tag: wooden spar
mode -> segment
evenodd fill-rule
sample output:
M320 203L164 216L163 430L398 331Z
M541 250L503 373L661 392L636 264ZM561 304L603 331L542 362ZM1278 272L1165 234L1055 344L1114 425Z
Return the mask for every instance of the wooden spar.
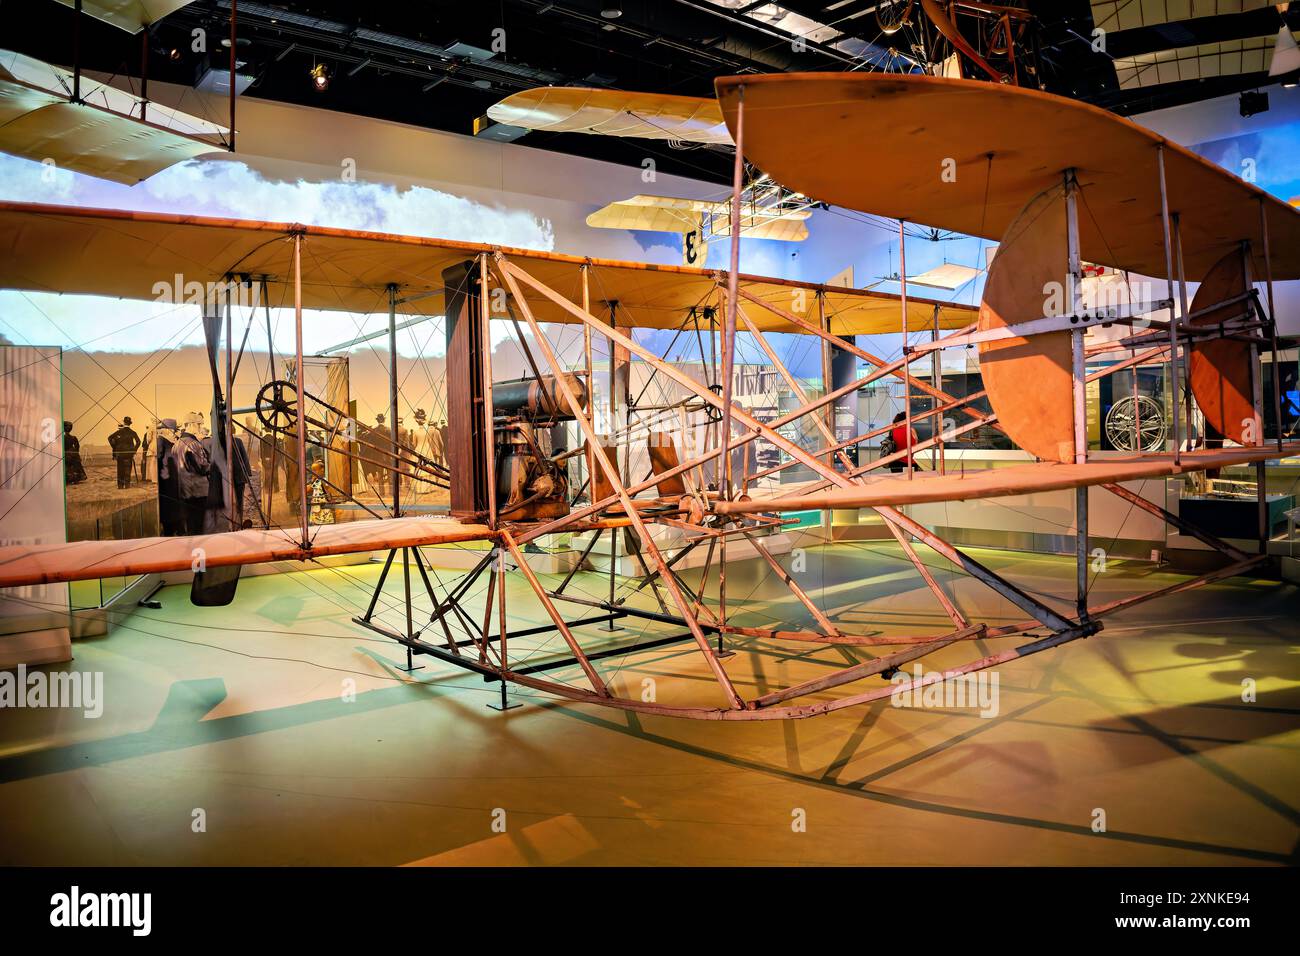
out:
M223 430L225 449L223 456L226 511L229 521L229 528L234 531L242 526L242 515L237 514L235 491L234 463L235 459L234 446L235 435L233 425L233 386L234 382L232 278L227 280L226 289L226 345L225 368L225 395L223 420L219 426Z
M916 552L908 538L895 522L886 520L886 524L907 557L916 569L956 627L963 628L969 626L969 622L942 588Z
M729 448L731 435L734 353L738 303L737 299L741 237L741 199L744 169L744 84L737 89L737 105L736 128L734 137L735 147L730 217L730 268L728 273L725 323L722 341L722 389L721 446ZM732 497L732 454L728 453L723 457L722 486L724 497Z
M1179 304L1183 325L1188 324L1190 311L1184 262L1180 212L1174 212L1170 215L1174 241L1175 266L1179 296ZM1183 416L1188 440L1188 449L1196 447L1194 436L1193 393L1190 387L1182 390L1184 394ZM1140 422L1135 421L1135 434L1140 436ZM1191 343L1189 339L1183 347L1190 353ZM1170 398L1177 403L1179 396L1175 394ZM1190 382L1190 367L1187 375ZM1135 402L1135 413L1137 410L1137 402Z
M299 481L299 495L301 546L304 550L311 547L306 473L306 396L303 351L301 249L303 238L301 232L293 236L293 277L295 328L297 465Z
M833 390L833 359L832 346L827 339L821 338L819 342L822 374L822 394L827 395ZM829 446L835 446L835 401L830 401L822 408L820 415L814 413L813 420L822 422L823 434L827 436ZM834 513L828 510L823 510L821 516L824 538L828 542L834 540ZM818 319L817 326L824 331L827 327L824 291L819 289L817 295ZM847 454L836 448L837 454L843 463L847 458ZM828 454L825 460L828 465L832 464L835 456ZM807 405L808 401L806 395L800 398L801 404ZM786 465L791 465L795 463L792 458Z
M937 443L936 449L932 451L932 469L937 464L937 470L942 474L946 473L946 460L944 442L942 438L943 426L943 420L934 423L935 431L940 432L940 439ZM932 355L932 361L931 374L933 387L941 389L943 384L941 362L941 357L937 348ZM931 343L937 343L940 339L940 313L939 308L935 306L931 336ZM932 402L933 410L937 412L940 405L940 399L936 396L932 396Z
M914 477L915 463L912 436L911 396L910 385L910 358L908 336L907 287L905 249L905 221L899 218L899 263L901 311L902 320L901 329L901 352L904 362L902 373L904 388L905 439L903 446L906 450L905 469L908 481Z
M1198 577L1161 588L1091 607L1089 611L1091 617L1101 617L1161 597L1195 588L1228 577L1237 575L1267 560L1269 556L1262 554L1249 557Z
M1165 273L1167 277L1170 320L1169 320L1171 419L1174 458L1176 463L1181 452L1179 389L1178 335L1178 318L1174 303L1174 272L1172 262L1171 228L1165 165L1165 147L1163 142L1156 147L1162 224L1162 239L1164 247Z
M534 574L509 531L502 531L502 541L509 550L517 565L566 643L595 691L603 697L611 696L608 689L589 661L561 615ZM561 370L556 369L556 373L559 377Z
M592 446L598 465L620 498L644 547L659 570L665 586L682 613L696 642L723 690L730 708L741 708L743 703L700 627L675 580L666 569L666 563L638 513L615 465L610 461L607 451L601 446L586 412L582 409L565 377L563 369L536 321L516 281L516 274L531 284L533 280L498 253L497 266L522 312L555 378L557 388L564 398L586 439ZM621 340L634 352L644 351L611 327L607 334L613 344Z
M818 625L828 636L842 636L842 632L807 595L788 572L779 563L757 537L746 530L745 537L778 577L784 582L798 600L811 613Z
M1064 186L1068 260L1066 283L1068 299L1066 306L1072 316L1083 313L1082 287L1082 263L1079 241L1078 200L1079 187L1075 169L1066 170ZM1088 456L1087 427L1087 376L1085 352L1085 330L1076 328L1071 334L1071 384L1073 403L1073 442L1075 463L1086 463ZM1088 557L1089 511L1088 488L1075 488L1076 613L1081 623L1088 618Z
M488 276L488 257L485 252L478 257L480 296L478 320L481 324L481 371L484 431L488 515L487 524L494 529L498 526L499 518L497 496L495 435L490 324L490 292Z
M594 408L595 403L594 390L595 385L593 344L591 327L583 323L583 349L586 377L585 386L588 397L589 407ZM589 443L584 442L586 449L584 458L589 500L595 501L595 489L594 480L595 468L593 451ZM580 268L582 300L582 307L585 312L590 312L589 262L584 262Z
M1082 262L1079 250L1078 197L1079 188L1075 171L1071 169L1065 172L1064 194L1068 260L1065 286L1066 292L1066 308L1071 315L1082 314ZM1076 329L1071 334L1071 368L1073 408L1073 461L1083 464L1087 459L1086 382L1086 363L1084 351L1084 330Z
M1268 305L1269 332L1274 382L1274 410L1277 433L1277 443L1279 451L1283 448L1284 424L1282 414L1281 395L1282 391L1281 372L1278 355L1278 342L1275 306L1272 261L1268 222L1262 197L1259 203L1261 240L1264 262L1266 294Z
M398 355L396 336L396 312L397 286L390 283L387 287L389 306L389 323L388 327L389 349L389 392L390 438L392 443L391 478L392 511L394 517L400 517L401 478L400 457L400 433L398 424L399 406L399 381L397 365Z
M1230 556L1236 561L1244 560L1249 556L1237 548L1137 494L1116 483L1105 483L1100 486L1120 498L1176 527L1180 532L1194 537L1206 544Z
M831 674L766 694L754 700L756 707L765 707L853 682L859 679L892 670L901 664L910 662L963 639L976 639L982 636L986 628L983 624L973 627L965 627L951 634L908 647L891 654L842 669Z
M828 635L815 631L795 631L783 629L768 629L731 625L720 628L728 634L778 641L820 644L830 646L908 646L933 642L945 635L895 635L876 633L863 635L853 634ZM1016 630L1007 633L1018 633L1043 626L1039 621L1033 621ZM975 639L986 635L973 632L966 639Z
M487 648L491 642L488 640L494 608L495 593L498 575L489 569L486 597L484 604L484 616L480 639L471 633L471 639L474 639L479 653L479 662L485 665L488 661ZM453 641L451 643L454 648L457 642Z
M822 337L820 344L823 385L823 394L830 392L833 386L833 358L830 341ZM822 417L824 424L824 431L831 443L835 444L834 431L835 424L834 415L834 402L824 407ZM818 327L828 331L824 289L819 289L816 296L818 313ZM807 403L806 396L801 402ZM828 455L827 463L831 463ZM828 515L825 520L830 520Z
M620 468L619 438L629 429L628 402L630 395L630 370L623 375L623 357L612 338L608 338L608 413L607 424L613 435L610 445L613 450L612 462L616 470ZM619 563L621 534L611 529L609 536L608 600L611 607L615 601ZM616 327L618 302L614 300L608 302L609 318L608 324L611 329ZM617 626L612 619L607 624L611 631ZM594 491L597 472L593 471L593 487ZM623 414L621 424L619 420L620 408ZM624 455L621 460L626 461L628 456Z

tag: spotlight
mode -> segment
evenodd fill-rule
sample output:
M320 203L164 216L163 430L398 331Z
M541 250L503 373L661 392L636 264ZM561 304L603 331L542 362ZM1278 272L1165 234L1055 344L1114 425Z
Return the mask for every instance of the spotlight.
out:
M1267 93L1259 91L1247 91L1241 93L1239 103L1239 112L1244 119L1269 110L1269 99Z
M600 11L602 18L610 20L621 18L623 12L620 5L615 3L607 3Z
M316 64L309 73L313 87L318 92L323 92L328 89L330 80L328 72L324 64Z

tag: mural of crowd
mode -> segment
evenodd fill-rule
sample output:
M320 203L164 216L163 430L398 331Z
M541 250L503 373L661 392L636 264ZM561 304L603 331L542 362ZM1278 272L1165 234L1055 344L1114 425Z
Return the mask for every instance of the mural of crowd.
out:
M247 416L235 431L233 456L234 519L227 509L224 440L213 436L201 412L190 412L182 419L162 418L138 431L131 417L123 417L108 437L118 489L156 485L159 532L164 536L210 533L241 528L271 527L278 502L295 519L301 511L298 436L259 428L255 417ZM335 506L350 496L347 488L327 477L327 449L332 443L322 430L310 430L306 449L307 493L310 524L333 524L337 518ZM382 502L391 497L392 471L384 466L392 452L392 432L381 412L374 426L360 426L353 452L366 486ZM445 465L446 420L432 421L422 407L414 412L415 425L408 427L398 418L398 441L404 450ZM73 421L64 421L65 482L69 488L89 480ZM400 470L402 492L409 499L425 489L405 460Z

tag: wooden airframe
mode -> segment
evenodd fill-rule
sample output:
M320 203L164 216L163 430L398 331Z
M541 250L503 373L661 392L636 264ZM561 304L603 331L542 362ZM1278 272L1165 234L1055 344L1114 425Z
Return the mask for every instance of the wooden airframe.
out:
M1256 567L1268 560L1264 526L1257 555L1246 554L1121 486L1125 480L1264 461L1300 452L1300 445L1264 445L1260 431L1251 447L1183 449L1125 459L1091 460L1080 432L1083 388L1100 375L1168 352L1177 385L1180 353L1205 336L1245 337L1257 381L1258 352L1275 341L1270 280L1267 310L1253 293L1222 324L1183 327L1173 307L1174 249L1167 190L1158 191L1167 277L1169 322L1145 332L1132 314L1084 314L1077 308L1082 259L1077 209L1087 176L1065 156L1044 184L1016 179L994 196L1024 187L1017 209L1051 189L1059 252L1035 266L1034 284L1054 262L1067 296L1065 313L1043 315L1041 285L1018 285L1008 266L979 313L916 299L810 286L740 275L737 246L727 273L603 262L525 251L318 228L7 204L0 207L7 257L0 257L0 286L142 296L157 276L200 268L216 279L250 273L268 289L293 295L300 353L303 307L367 310L386 302L392 326L399 310L418 311L417 296L437 296L437 277L448 262L474 260L480 272L479 322L490 321L489 288L507 290L510 321L526 326L586 442L590 476L608 492L550 522L510 522L492 508L481 525L403 517L314 532L304 522L298 542L239 532L213 539L167 539L120 547L100 542L0 549L0 586L190 567L194 548L215 549L219 561L231 563L382 549L411 551L421 572L420 544L482 538L491 548L465 580L490 575L484 626L469 621L467 642L453 638L446 621L464 616L462 582L436 601L431 619L444 628L445 644L417 636L410 628L390 635L410 653L427 655L501 682L514 683L569 699L661 715L718 720L806 718L880 699L898 688L860 683L957 642L1034 633L1029 641L927 676L926 683L977 671L1097 633L1103 616L1144 601ZM994 413L983 414L971 404L985 393L958 398L910 373L914 361L941 348L1009 344L1008 372L1063 340L1068 341L1070 410L1047 462L997 472L880 478L869 474L906 456L905 451L856 467L842 452L883 432L878 428L837 443L824 414L837 398L890 375L905 382L909 426L912 389L932 400L927 416L963 416L944 441L977 427L999 427L1017 400L1013 373L987 395ZM829 619L763 546L762 535L782 512L820 507L869 507L879 514L952 623L944 634L859 635ZM541 326L554 321L582 325L587 376L593 336L640 358L717 417L719 439L712 448L637 482L622 475L593 418L561 373L572 367L557 356ZM1060 489L1076 489L1078 583L1075 614L1063 615L898 510L907 504ZM1087 486L1098 485L1219 549L1230 563L1213 573L1102 605L1089 604L1087 585ZM585 649L558 607L566 601L685 628L717 685L723 704L648 702L614 695L594 664L605 654ZM645 577L662 611L580 598L541 584L521 550L529 542L560 531L632 529L639 542ZM887 655L832 671L818 680L743 699L710 639L894 647ZM727 540L746 537L817 623L809 630L741 627L728 619L723 588ZM502 578L510 561L524 577L572 655L545 665L582 672L587 689L546 679L510 661ZM719 394L655 355L629 333L635 325L669 328L705 299L721 303L724 373ZM1295 227L1226 173L1197 168L1203 205L1215 211L1214 226L1238 228L1237 249L1272 277L1269 233ZM785 116L747 99L751 83L810 109L823 78L780 77L719 82L738 154L732 215L738 216L739 168L753 135L757 161ZM868 374L810 399L764 338L771 330L808 333L867 362ZM735 332L741 326L758 341L802 404L773 422L759 422L731 398ZM916 554L918 541L1010 601L1027 615L1021 623L994 627L970 620ZM712 608L678 575L649 532L657 524L688 529L719 552L719 603ZM803 464L820 479L801 494L760 498L726 453L761 437L788 457L772 471ZM1134 361L1087 374L1083 333L1092 325L1134 323ZM933 331L940 326L950 332L887 362L844 337L865 330ZM869 123L877 83L906 99L909 78L860 76L836 81L862 84L832 107L844 122ZM676 500L647 497L672 477L689 475L717 458L724 460L717 493L697 484ZM1202 231L1189 212L1177 245L1191 262L1219 252L1225 237ZM979 115L981 104L1013 114L997 87L969 82L959 89L966 117ZM811 451L784 437L782 426L811 420L827 444ZM813 295L816 317L789 308L790 294L802 290ZM785 168L793 189L828 157ZM1060 99L1053 105L1064 127L1079 121L1079 104ZM1165 143L1151 143L1152 182L1163 181ZM1258 200L1259 219L1230 212L1233 203ZM1121 136L1090 113L1094 136ZM1104 220L1111 212L1103 196L1089 207ZM620 656L664 642L616 647ZM491 627L493 591L500 602L496 632ZM1144 266L1151 260L1139 243L1130 252ZM918 105L930 86L917 77ZM971 215L958 201L953 218ZM1254 413L1264 415L1256 388Z

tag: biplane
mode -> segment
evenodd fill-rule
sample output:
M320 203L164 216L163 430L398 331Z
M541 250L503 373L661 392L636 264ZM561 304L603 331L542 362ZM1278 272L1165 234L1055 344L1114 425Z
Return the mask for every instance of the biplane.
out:
M873 74L784 74L719 79L717 103L738 154L731 227L737 233L741 166L746 156L788 187L855 209L1000 240L979 309L881 292L805 284L741 274L737 242L727 271L616 262L454 242L294 225L0 203L0 286L145 298L157 275L183 270L263 285L265 300L292 304L297 330L297 380L281 383L274 411L303 447L308 428L301 348L304 307L370 311L385 302L392 330L399 314L446 316L450 517L403 516L396 461L388 517L323 527L282 528L189 537L0 548L0 587L191 568L197 550L209 569L344 553L388 552L370 608L354 620L405 647L408 668L419 654L500 683L518 685L571 701L667 716L726 721L804 718L870 703L900 689L879 679L942 649L998 639L997 649L901 684L949 680L1095 635L1109 614L1267 564L1264 463L1300 452L1281 438L1280 407L1265 408L1260 356L1278 350L1273 282L1300 277L1300 212L1148 130L1092 107L1033 91L980 82ZM856 507L877 513L950 624L938 633L870 633L827 615L763 543L791 511ZM1061 611L907 515L909 504L1022 495L1052 489L1074 489L1077 585L1072 612ZM1088 488L1102 488L1223 554L1222 568L1099 605L1089 597ZM1174 401L1170 450L1123 456L1090 453L1085 426L1087 385L1121 368L1167 361L1176 395L1198 404L1207 426L1196 447L1185 436L1186 410ZM1126 481L1235 467L1256 467L1260 500L1259 550L1250 554L1123 486ZM828 412L839 399L880 380L902 382L907 428L918 418L956 421L909 451L938 450L938 472L884 474L908 449L860 464L847 453L889 427L838 439ZM603 536L625 538L644 572L616 596L592 598L568 590L580 562L559 582L542 583L525 550L556 534L586 535L583 559ZM745 698L727 671L728 650L818 645L885 651L806 681ZM808 626L756 627L737 623L724 598L727 545L744 541L807 611ZM671 643L693 646L709 690L678 701L648 701L614 692L601 667ZM770 344L773 332L796 332L859 358L866 372L811 396ZM759 420L733 394L736 340L741 330L760 346L799 404L775 419ZM721 379L701 382L636 339L638 327L716 334L721 341ZM999 428L1037 461L989 471L947 470L941 446L975 428ZM927 549L1016 607L1024 619L996 625L976 619L936 577L918 549ZM1165 296L1120 307L1084 299L1085 261L1163 280ZM956 397L912 370L945 348L979 350L984 391ZM477 564L440 591L429 581L424 546L471 541L483 545ZM511 324L533 373L520 382L493 381L489 322ZM618 376L633 355L674 391L649 409L618 401ZM507 626L505 574L521 574L549 623L522 631ZM374 605L400 555L407 624L398 630L376 623ZM593 644L591 626L626 616L664 626L665 635ZM706 548L718 601L679 573L682 552ZM877 155L904 157L886 177L869 176L844 147L869 138ZM610 353L609 409L597 416L593 343L603 339ZM902 332L904 354L890 361L856 344L853 335ZM568 653L539 662L516 649L539 632L561 637ZM755 473L740 452L761 439L781 452L779 464ZM412 566L428 591L432 609L418 628L412 618ZM579 329L583 347L560 354L545 330L557 324ZM558 421L576 426L580 447L558 450L547 437ZM770 473L798 467L813 476L798 487L763 484ZM645 476L627 469L634 444L649 450ZM576 492L559 466L575 458L586 476ZM1131 357L1089 372L1088 359L1115 350ZM789 438L786 425L808 424L815 448ZM702 448L683 440L687 418L707 432ZM687 543L670 558L660 544L668 531ZM470 606L469 589L485 582L486 601ZM1279 438L1265 440L1267 417L1277 419ZM1098 341L1088 333L1119 328L1125 334ZM913 411L912 394L929 399L929 411ZM1188 276L1202 280L1189 301Z
M178 163L231 148L233 141L235 56L231 46L231 127L226 127L151 101L148 96L149 25L185 5L183 0L140 0L136 2L96 2L92 0L59 0L78 11L73 23L75 60L70 71L12 51L0 50L0 151L130 186ZM138 94L84 76L79 61L82 13L141 37L141 87Z

